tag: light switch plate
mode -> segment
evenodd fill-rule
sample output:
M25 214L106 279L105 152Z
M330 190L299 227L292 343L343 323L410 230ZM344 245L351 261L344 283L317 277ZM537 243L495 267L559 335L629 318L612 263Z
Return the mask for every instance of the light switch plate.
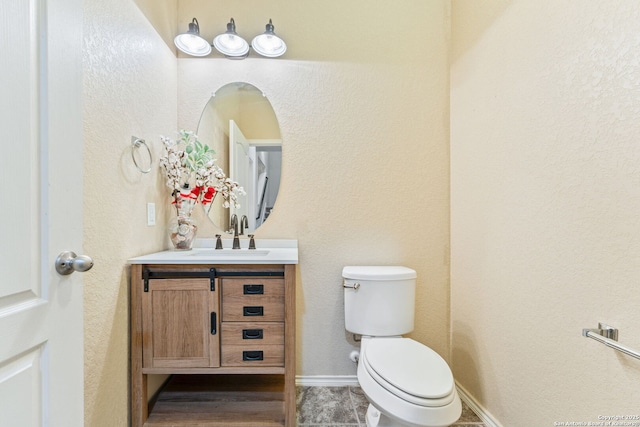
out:
M147 203L147 225L149 226L153 226L156 224L156 220L155 203Z

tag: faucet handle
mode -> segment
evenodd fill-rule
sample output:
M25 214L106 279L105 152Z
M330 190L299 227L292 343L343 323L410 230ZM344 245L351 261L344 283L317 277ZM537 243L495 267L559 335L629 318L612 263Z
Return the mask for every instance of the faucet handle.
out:
M221 238L221 235L219 234L217 234L215 235L216 239L216 244L215 248L216 250L223 249Z
M253 234L249 234L248 236L250 240L248 249L256 249L255 243L254 236Z

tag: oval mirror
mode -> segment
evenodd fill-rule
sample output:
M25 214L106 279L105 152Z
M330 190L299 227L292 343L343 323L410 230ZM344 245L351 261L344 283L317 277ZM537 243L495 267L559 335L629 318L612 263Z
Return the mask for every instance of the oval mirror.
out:
M282 146L279 125L272 106L264 93L250 83L234 82L221 87L211 98L204 108L198 126L197 133L199 140L214 149L216 162L231 179L238 182L243 188L246 194L237 196L240 207L223 207L223 198L217 198L210 204L205 206L206 215L219 228L228 233L233 233L230 223L231 216L236 215L240 226L245 215L247 217L245 231L252 232L262 224L272 212L279 189L281 172Z

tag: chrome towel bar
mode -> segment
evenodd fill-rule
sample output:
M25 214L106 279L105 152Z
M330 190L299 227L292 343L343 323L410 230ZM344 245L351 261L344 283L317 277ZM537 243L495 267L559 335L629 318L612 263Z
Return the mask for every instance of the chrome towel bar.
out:
M640 360L640 353L628 347L617 342L618 336L618 329L602 323L599 323L597 329L583 329L582 334L584 337L591 338L609 347Z

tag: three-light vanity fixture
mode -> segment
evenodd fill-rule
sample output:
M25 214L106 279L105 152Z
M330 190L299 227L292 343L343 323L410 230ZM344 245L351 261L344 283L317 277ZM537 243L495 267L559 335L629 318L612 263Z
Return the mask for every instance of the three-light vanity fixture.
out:
M226 31L220 34L213 39L213 47L228 58L233 59L243 59L247 57L251 48L259 54L263 56L272 58L282 56L285 52L287 47L284 41L274 33L274 27L270 18L264 33L260 34L253 38L251 45L236 33L235 20L231 18ZM212 45L200 35L198 22L196 18L193 18L188 31L175 37L174 42L177 48L181 51L189 55L196 56L206 56L210 54L212 50Z

